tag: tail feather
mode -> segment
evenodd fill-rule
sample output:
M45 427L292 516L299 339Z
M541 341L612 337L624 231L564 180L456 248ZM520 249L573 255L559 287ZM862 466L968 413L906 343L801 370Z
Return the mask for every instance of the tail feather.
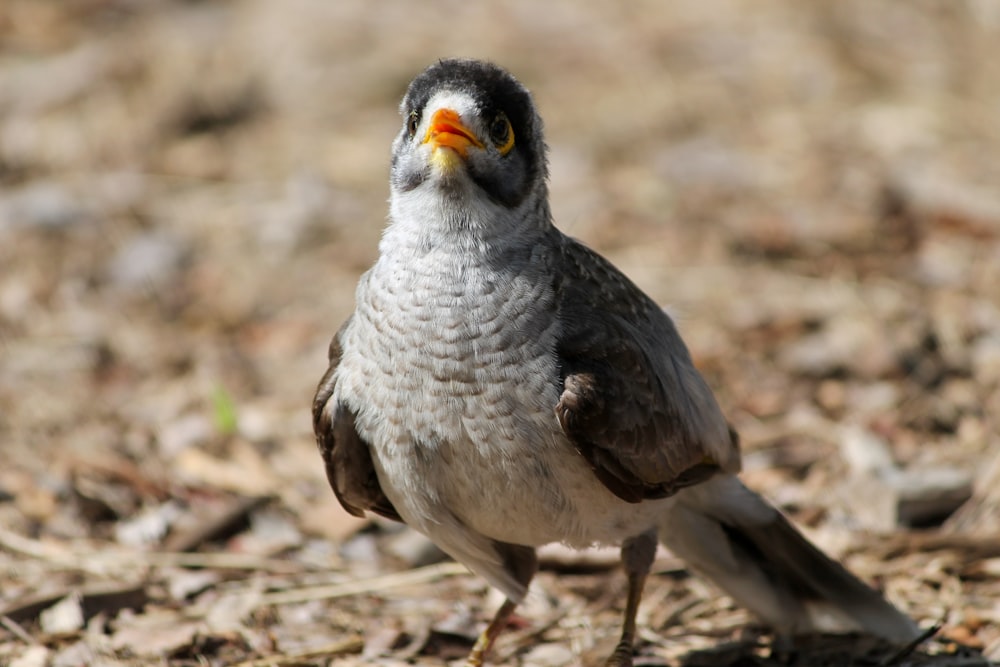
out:
M673 552L716 583L738 602L755 613L783 636L817 632L863 632L900 644L909 642L919 635L919 627L884 598L814 546L776 509L733 477L723 477L683 491L676 496L677 502L660 524L660 539Z

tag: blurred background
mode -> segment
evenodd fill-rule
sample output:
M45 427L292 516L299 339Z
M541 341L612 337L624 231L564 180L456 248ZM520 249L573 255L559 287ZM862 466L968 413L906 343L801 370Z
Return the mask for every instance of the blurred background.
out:
M556 224L605 254L675 315L693 354L744 440L746 479L792 515L809 533L927 625L945 622L936 652L980 651L1000 659L1000 518L1000 17L1000 4L986 0L796 2L792 0L462 3L343 0L4 0L0 5L0 618L0 661L26 667L51 664L228 664L266 655L297 655L298 664L391 664L404 660L433 663L461 654L494 603L480 581L450 572L443 582L401 584L391 593L278 603L266 596L279 589L405 571L437 559L420 539L343 515L327 487L312 439L309 406L330 336L352 309L356 279L374 260L386 210L389 146L400 124L396 106L410 78L439 57L476 56L504 65L532 90L546 123ZM617 638L621 585L600 553L584 564L553 551L549 569L575 569L569 579L543 571L529 627L500 642L509 664L571 664ZM741 631L750 619L665 556L645 614L644 665L670 664Z

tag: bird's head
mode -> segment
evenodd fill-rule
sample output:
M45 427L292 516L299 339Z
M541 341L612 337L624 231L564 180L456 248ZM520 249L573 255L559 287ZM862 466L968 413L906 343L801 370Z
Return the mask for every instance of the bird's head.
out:
M401 103L402 127L393 145L391 185L393 200L434 201L453 207L514 211L546 200L545 148L541 122L528 91L506 71L493 64L474 60L450 59L437 62L418 75L411 83Z

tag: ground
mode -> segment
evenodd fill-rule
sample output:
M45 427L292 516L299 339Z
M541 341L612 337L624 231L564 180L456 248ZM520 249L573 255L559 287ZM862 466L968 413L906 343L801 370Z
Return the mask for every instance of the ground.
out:
M1000 657L1000 195L1000 5L984 0L709 1L425 3L306 0L3 0L0 11L0 663L14 665L456 665L499 601L483 584L408 530L346 516L326 485L311 434L309 405L330 335L350 311L356 278L373 260L386 209L389 144L400 122L395 108L409 78L439 56L472 55L503 63L533 90L547 125L554 211L560 227L606 254L674 314L694 356L743 440L746 482L776 502L817 542L937 634L908 654L857 639L806 641L792 655L775 650L750 616L664 551L640 609L639 665L981 665ZM624 597L624 580L606 551L579 557L554 548L514 626L497 644L495 665L591 665L615 644Z

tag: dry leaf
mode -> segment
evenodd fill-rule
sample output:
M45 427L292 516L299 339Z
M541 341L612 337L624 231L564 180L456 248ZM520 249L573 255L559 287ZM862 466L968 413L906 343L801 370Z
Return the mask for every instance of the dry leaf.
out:
M79 595L75 593L67 596L51 607L41 612L39 619L42 630L49 634L61 634L75 632L83 628L85 621Z

